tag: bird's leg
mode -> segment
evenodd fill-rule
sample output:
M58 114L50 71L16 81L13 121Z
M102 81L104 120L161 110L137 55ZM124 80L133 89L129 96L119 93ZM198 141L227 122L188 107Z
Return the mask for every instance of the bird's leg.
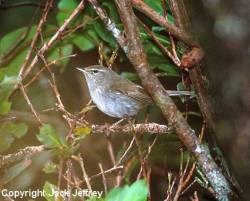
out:
M111 129L123 122L123 121L127 119L125 118L123 118L119 120L111 125L110 129L111 127Z
M129 124L130 122L131 124L131 120L129 116L125 115L123 118L116 122L112 124L110 128L112 128L122 123L122 122L127 120ZM134 122L133 121L133 123L134 123Z

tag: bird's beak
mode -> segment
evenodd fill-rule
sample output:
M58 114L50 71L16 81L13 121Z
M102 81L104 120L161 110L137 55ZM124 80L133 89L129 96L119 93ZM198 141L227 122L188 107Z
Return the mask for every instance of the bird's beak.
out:
M86 70L85 70L81 68L75 68L78 70L84 73L86 73Z

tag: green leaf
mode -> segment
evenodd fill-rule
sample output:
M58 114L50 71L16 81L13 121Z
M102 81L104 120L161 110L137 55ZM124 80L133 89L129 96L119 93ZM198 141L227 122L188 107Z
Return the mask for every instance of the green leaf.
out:
M173 64L167 59L162 56L154 55L149 55L148 58L149 63L152 68L155 69L155 68L159 69L165 73L169 76L179 76L179 73L177 67Z
M77 47L82 51L87 51L92 49L96 46L95 45L89 38L82 34L75 34L72 39L73 44Z
M57 170L57 165L54 163L50 161L46 163L42 170L43 170L43 172L47 173L45 174L55 173L58 169Z
M146 201L147 199L148 192L148 188L146 182L143 180L139 180L135 182L130 186L130 187L127 193L125 194L124 201Z
M3 71L5 75L10 76L17 76L19 72L22 62L23 63L28 50L29 49L25 49L23 50L14 57L7 65L3 66L0 67L3 67Z
M11 135L7 133L5 133L1 128L0 135L0 140L1 138L0 143L0 153L6 151L11 145L14 141L14 137Z
M179 82L177 85L177 89L178 91L182 91L187 90L183 82Z
M68 147L66 140L56 132L56 130L49 124L45 124L38 130L40 130L39 135L38 133L37 138L38 140L49 148L57 148L62 149Z
M129 190L129 186L127 185L123 186L125 187L120 187L112 189L108 194L105 199L107 201L124 201L124 199L123 199L125 195L128 191Z
M143 180L139 180L135 182L130 186L126 185L127 186L112 189L108 194L105 200L108 201L147 201L148 189L146 182Z
M36 26L32 26L30 30L26 27L23 27L19 29L17 29L13 31L8 33L0 39L0 58L1 58L8 52L16 45L20 42L20 40L21 36L25 36L23 40L27 40L32 38L36 30ZM29 31L29 33L25 33L28 31Z
M30 161L32 160L26 160L22 161L7 169L6 170L3 175L1 179L3 184L7 184L8 183L14 179L23 172L26 168L30 166L32 162Z
M103 41L107 42L110 46L114 48L115 46L116 48L116 41L113 36L105 27L100 21L96 21L92 24L94 29L98 35Z
M74 133L76 136L85 137L91 134L92 129L90 128L92 127L88 127L86 126L84 127L77 127L74 129Z
M56 17L58 25L62 25L64 23L65 19L67 19L75 8L77 7L77 1L75 0L60 0L57 6L58 7L58 11Z
M163 15L163 10L161 0L145 0L143 1L156 11L162 15Z
M131 81L138 81L139 78L137 74L136 73L128 72L122 72L121 75L123 77L130 80Z
M28 126L24 123L15 123L17 124L11 123L5 124L8 125L4 128L6 129L8 133L10 133L17 138L21 138L22 137L26 134L28 130Z
M19 38L20 38L21 34L25 33L26 29L25 28L21 28L7 34L3 37L2 38L1 40L0 38L0 56L1 58L15 45Z
M168 63L165 63L157 65L157 68L161 70L169 76L178 76L180 75L177 69L173 64Z
M114 4L115 3L109 0L105 1L102 4L102 5L107 12L109 17L117 24L120 22L120 18L118 13L117 10L116 5Z
M86 200L87 201L104 201L106 200L102 198L92 197Z
M47 181L46 181L43 187L44 195L45 199L48 201L55 201L54 194L53 192L57 191L57 189L55 185L50 183Z
M64 58L62 57L66 57L72 54L73 50L73 45L71 44L64 44L60 43L60 44L52 48L50 52L49 50L48 58L47 59L49 62L56 61L56 65L62 67L66 66L69 61L70 58ZM64 59L61 59L62 58Z
M4 115L8 114L11 108L11 102L10 102L6 100L2 100L1 102L0 100L0 115Z
M156 33L158 33L166 30L164 27L160 26L152 26L152 31Z
M143 45L145 50L148 55L162 55L162 51L152 42L148 39L143 39L142 42Z
M16 76L19 71L20 66L22 62L23 62L27 52L27 45L26 43L32 39L36 31L36 26L32 26L30 29L26 27L23 27L7 34L1 39L0 40L0 66L4 68L4 71L6 75L12 76ZM5 59L5 56L10 53L13 53L14 49L15 51L18 44L18 47L19 51L15 53L17 55L11 59L9 63L4 66L1 63L2 60Z
M16 123L8 122L6 123L2 123L0 126L0 152L6 151L11 145L13 143L15 138L20 138L26 134L28 130L28 126L26 124L22 123Z
M14 76L4 76L3 80L0 83L0 115L4 115L8 113L10 110L11 104L8 100L13 90L15 85L19 82L19 78Z

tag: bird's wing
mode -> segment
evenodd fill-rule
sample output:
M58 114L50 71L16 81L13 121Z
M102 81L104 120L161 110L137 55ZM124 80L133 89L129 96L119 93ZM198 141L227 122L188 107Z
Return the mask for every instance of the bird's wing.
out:
M111 90L118 93L123 94L143 104L148 105L152 104L153 102L151 98L146 92L143 87L140 86L128 80L122 79L122 82L120 79L119 82L113 82L111 85L110 90Z

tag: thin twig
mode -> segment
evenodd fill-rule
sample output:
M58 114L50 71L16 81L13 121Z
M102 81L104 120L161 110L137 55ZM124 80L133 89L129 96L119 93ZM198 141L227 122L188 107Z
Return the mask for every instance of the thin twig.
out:
M66 181L71 181L72 179L72 164L71 160L67 160L66 164L67 168L66 173L66 177L69 179ZM70 182L67 182L67 192L69 192L67 195L67 199L68 197L67 201L71 201L72 199L72 188Z
M104 171L105 172L99 173L89 177L90 179L91 180L100 176L103 174L105 174L113 172L124 168L123 167L121 164L120 166L116 166Z
M26 92L22 83L18 84L20 85L20 88L23 95L27 103L31 110L31 111L35 117L37 121L38 121L41 126L43 123L40 118L35 109L28 96Z
M5 5L1 5L0 8L2 9L6 9L6 10L8 9L20 7L25 6L30 6L37 7L43 9L47 6L45 6L39 3L31 2L17 2L19 3L14 3Z
M114 151L113 144L112 143L110 134L108 134L107 137L107 147L110 158L113 165L115 165L116 164Z
M83 177L87 185L88 190L91 191L92 191L92 188L90 182L90 178L89 178L84 165L83 159L80 154L78 156L74 156L73 154L72 158L78 162L80 166L82 171Z
M175 41L170 32L168 32L168 33L170 40L171 44L172 52L173 55L177 62L178 61L180 64L180 60L177 54L175 43ZM168 20L167 9L167 5L166 0L161 0L164 13L163 11L163 15L166 20Z
M42 27L46 21L48 14L51 8L52 8L53 0L48 0L46 3L43 13L42 17L41 18L37 27L36 32L30 45L30 47L25 58L23 63L21 67L20 66L19 76L22 77L24 71L26 66L27 65L33 51L35 45L42 30Z
M59 164L59 168L57 169L59 169L58 173L58 177L57 186L59 190L61 189L61 185L62 181L63 171L64 160L61 156Z
M35 19L35 14L34 14L29 22L29 25L27 25L27 29L26 29L18 36L18 40L11 46L5 54L1 55L0 60L0 66L4 66L8 64L19 52L21 48L21 50L24 48L19 46L24 42L28 35L32 27L34 19ZM25 47L29 45L29 43L26 43ZM37 9L36 12L34 13L37 13Z
M115 166L117 166L121 164L123 160L126 156L129 151L132 147L134 142L135 142L135 138L134 136L130 143L128 147L120 158L118 162L117 162Z
M4 166L6 166L19 161L25 159L30 158L36 154L42 152L45 148L44 144L39 146L28 146L23 149L20 149L18 152L6 155L0 155L0 168Z
M170 23L162 16L149 6L141 0L132 0L131 2L135 8L142 12L143 13L155 22L163 27L173 35L173 36L187 44L192 46L196 46L197 44L197 42L189 35L187 33L176 26Z
M82 0L67 19L65 21L63 24L52 37L48 42L44 44L38 52L38 53L33 59L31 63L22 74L19 75L23 78L24 78L28 75L38 61L39 59L39 55L43 55L52 45L57 39L59 39L61 34L67 27L72 21L80 12L84 7L84 0Z
M102 172L104 172L103 169L102 164L100 163L98 163L102 176L102 183L103 181L105 196L107 193L107 181L104 173Z
M77 55L75 54L71 54L73 55L69 55L56 59L58 60L54 60L47 64L47 67L46 65L41 68L28 82L24 85L24 88L26 88L32 84L37 78L38 80L38 78L44 70L51 66L56 64L58 62L64 59L71 58L71 57L75 57Z
M155 43L161 50L164 54L165 55L171 59L174 63L176 66L180 66L181 63L178 58L177 60L172 53L163 45L160 42L151 30L140 20L139 19L138 17L137 19L140 24L151 37Z

